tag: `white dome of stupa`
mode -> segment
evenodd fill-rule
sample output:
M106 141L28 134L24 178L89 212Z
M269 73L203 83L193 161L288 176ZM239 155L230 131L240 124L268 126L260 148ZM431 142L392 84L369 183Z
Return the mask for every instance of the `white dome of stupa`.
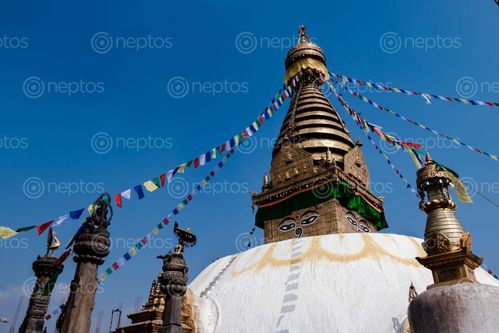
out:
M422 257L426 255L421 246L422 239L399 235L376 233L348 233L316 236L288 240L262 245L241 253L219 259L206 268L189 286L194 320L197 332L237 333L291 332L404 332L406 325L409 287L412 283L418 292L423 292L433 281L431 272L416 261L414 257ZM478 282L498 286L499 282L479 267L475 272Z

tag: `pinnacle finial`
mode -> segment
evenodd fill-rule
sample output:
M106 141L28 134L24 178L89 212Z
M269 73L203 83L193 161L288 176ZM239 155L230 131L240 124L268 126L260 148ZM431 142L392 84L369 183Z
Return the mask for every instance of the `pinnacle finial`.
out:
M298 39L298 44L304 42L309 42L310 40L310 39L306 31L306 29L305 25L301 24L299 28L300 32L299 41Z
M425 158L425 162L426 164L430 164L434 163L434 162L431 157L429 153L427 151Z
M61 246L61 242L57 239L56 234L52 227L50 227L48 232L47 243L47 255L52 254L53 256L54 251L60 247Z

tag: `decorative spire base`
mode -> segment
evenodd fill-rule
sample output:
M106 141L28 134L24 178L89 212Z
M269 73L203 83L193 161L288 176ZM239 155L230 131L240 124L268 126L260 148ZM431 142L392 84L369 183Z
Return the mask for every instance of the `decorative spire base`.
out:
M434 281L433 285L428 286L428 289L445 285L467 282L476 282L474 270L481 265L483 258L475 255L471 252L471 235L468 233L464 233L461 239L461 249L456 251L446 251L449 247L449 241L443 234L438 234L435 238L431 238L436 249L439 248L442 252L429 255L426 257L420 257L416 258L419 263L432 271ZM428 238L423 246L428 247Z

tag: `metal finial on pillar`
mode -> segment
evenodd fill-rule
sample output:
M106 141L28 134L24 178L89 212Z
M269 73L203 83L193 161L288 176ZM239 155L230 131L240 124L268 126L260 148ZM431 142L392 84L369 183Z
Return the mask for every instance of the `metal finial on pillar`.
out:
M163 316L163 322L160 333L183 333L181 322L180 323L183 298L187 290L188 268L183 256L184 249L195 245L197 241L196 236L190 232L189 228L184 229L180 228L177 222L175 222L174 233L178 240L178 244L174 250L163 256L158 256L158 258L163 260L163 272L159 278L161 290L165 296L165 304Z
M47 240L47 250L45 256L38 256L32 265L36 278L36 282L32 292L24 320L19 330L20 333L39 333L43 332L44 326L44 319L50 300L51 293L59 275L63 271L64 267L60 261L54 256L54 252L61 244L52 228L50 228Z

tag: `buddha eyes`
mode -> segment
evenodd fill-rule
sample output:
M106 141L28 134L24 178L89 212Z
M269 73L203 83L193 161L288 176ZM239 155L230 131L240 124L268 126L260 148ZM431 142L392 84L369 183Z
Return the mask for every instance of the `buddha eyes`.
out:
M290 219L286 220L284 220L278 227L279 230L285 232L295 228L296 226L296 224L294 220Z
M357 226L358 224L354 217L350 215L347 215L346 217L348 222L354 226Z
M320 216L314 213L313 215L310 215L303 218L302 219L300 223L302 225L308 225L314 223L318 218Z
M349 223L357 229L357 232L370 232L370 230L366 222L362 219L357 222L356 218L350 213L347 213L346 218Z
M291 230L295 230L295 236L299 238L303 232L303 229L299 226L307 226L316 222L319 217L319 213L312 211L308 211L303 214L298 224L295 219L290 217L286 218L278 225L277 229L282 232L286 232Z

